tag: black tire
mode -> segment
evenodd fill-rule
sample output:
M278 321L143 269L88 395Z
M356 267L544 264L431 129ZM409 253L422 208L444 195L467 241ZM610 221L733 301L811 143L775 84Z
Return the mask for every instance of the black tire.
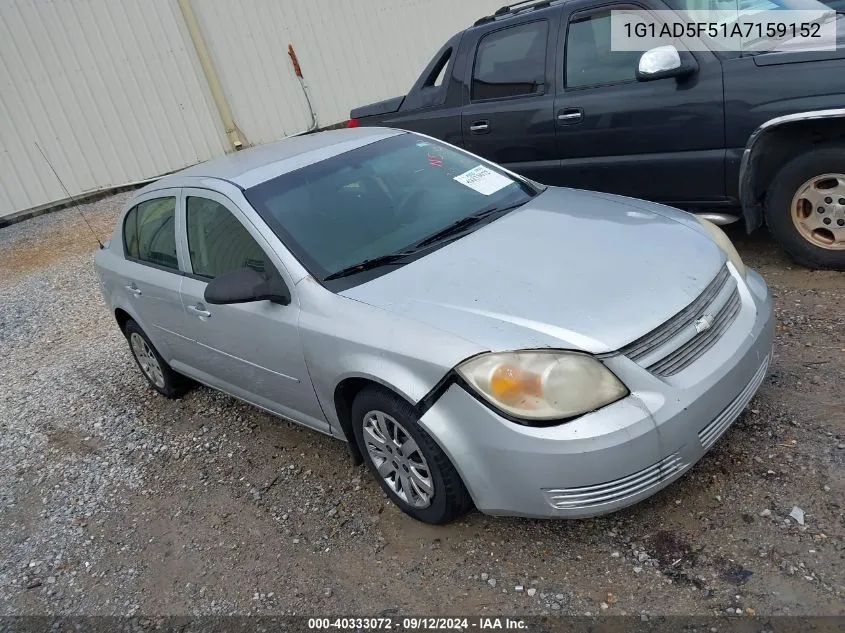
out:
M831 250L815 244L802 234L793 222L791 205L794 197L803 184L814 177L832 173L845 174L845 146L829 146L812 150L798 156L785 164L774 177L766 195L765 208L766 222L772 235L782 248L798 263L809 268L819 268L839 270L845 270L845 250ZM845 220L839 204L837 210L829 210L825 212L833 214L832 221Z
M151 387L167 398L177 398L184 394L189 385L188 379L175 371L166 363L142 329L134 320L128 319L124 326L124 334L130 347L130 351L142 375ZM146 344L149 350L157 361L161 375L161 383L157 384L144 368L133 345L133 335L140 336Z
M445 524L467 512L472 506L472 500L457 471L447 456L436 443L418 424L414 408L404 400L384 389L368 387L358 393L353 402L351 413L355 437L365 462L382 488L393 502L404 512L415 519L430 524ZM416 507L401 499L380 474L364 442L364 428L365 416L371 411L380 411L395 419L416 443L427 464L434 491L427 507Z

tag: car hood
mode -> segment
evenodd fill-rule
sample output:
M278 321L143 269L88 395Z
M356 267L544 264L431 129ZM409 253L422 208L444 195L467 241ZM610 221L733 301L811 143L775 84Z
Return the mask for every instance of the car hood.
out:
M549 188L518 209L460 239L413 262L363 284L343 291L341 295L452 333L492 351L550 347L604 353L616 350L652 330L692 302L724 265L725 255L688 214L643 201L571 189Z

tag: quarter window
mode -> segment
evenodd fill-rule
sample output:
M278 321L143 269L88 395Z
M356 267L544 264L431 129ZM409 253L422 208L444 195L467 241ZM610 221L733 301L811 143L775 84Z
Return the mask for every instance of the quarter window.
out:
M548 25L546 21L538 21L505 29L488 34L479 43L474 66L472 84L472 100L482 100L536 94L541 94L544 90Z
M251 268L261 273L268 271L271 265L264 252L241 223L226 207L215 201L205 198L189 196L186 201L187 217L187 237L193 273L210 279L241 268Z
M611 51L611 10L604 11L580 18L575 18L569 25L566 40L566 87L573 88L636 81L636 69L642 53L637 51Z
M125 253L128 257L159 266L178 270L178 264L175 234L175 214L176 200L172 197L144 201L128 212L124 224L124 243Z

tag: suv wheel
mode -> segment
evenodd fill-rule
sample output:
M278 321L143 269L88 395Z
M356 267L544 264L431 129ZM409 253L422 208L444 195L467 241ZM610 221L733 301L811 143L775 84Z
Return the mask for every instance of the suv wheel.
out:
M352 405L352 415L355 437L368 466L387 495L405 513L425 523L436 524L447 523L466 512L472 505L470 497L459 475L450 460L435 442L417 423L413 407L395 395L379 388L366 388L357 395Z
M187 379L181 375L173 371L160 355L150 341L147 336L135 321L130 319L125 323L124 332L135 360L143 375L154 389L166 397L171 398L176 398L183 394L187 385Z
M808 267L845 270L845 147L827 147L810 151L796 157L784 165L773 179L766 197L766 221L774 238L797 262Z

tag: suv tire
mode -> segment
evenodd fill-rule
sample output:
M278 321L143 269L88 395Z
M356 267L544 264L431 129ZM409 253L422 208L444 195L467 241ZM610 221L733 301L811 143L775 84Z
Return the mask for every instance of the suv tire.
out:
M783 165L774 177L766 195L765 208L766 222L774 238L796 262L807 267L845 270L845 147L835 146L815 149L799 155Z

